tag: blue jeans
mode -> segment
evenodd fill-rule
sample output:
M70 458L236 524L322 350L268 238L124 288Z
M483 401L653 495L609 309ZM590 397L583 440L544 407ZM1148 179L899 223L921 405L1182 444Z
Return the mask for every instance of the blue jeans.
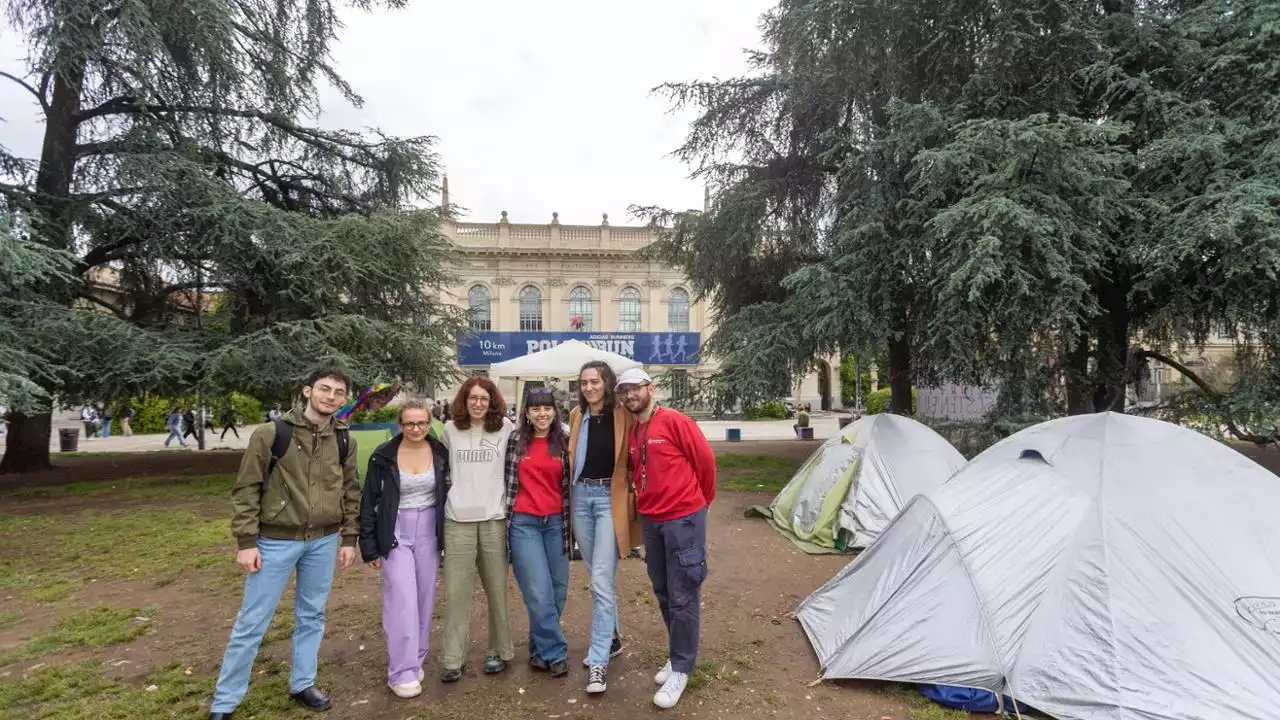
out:
M176 438L181 446L185 447L185 441L182 433L180 429L169 428L169 433L166 438L165 443L165 447L169 447L170 441Z
M530 632L529 651L549 664L567 660L568 648L560 623L567 596L569 577L569 556L564 552L563 523L560 515L543 517L514 512L510 521L509 542L513 571L528 611Z
M110 437L111 428L112 424L112 419L107 419L103 421L102 428L101 437L105 439Z
M292 694L315 685L319 648L324 632L324 613L333 578L339 541L338 533L310 541L282 540L259 538L258 546L261 557L261 569L246 576L243 602L234 624L215 689L211 712L231 713L247 693L252 668L260 643L272 620L276 608L290 576L296 568L295 610L296 624L292 639L292 657L289 689Z
M592 599L592 620L591 641L587 657L588 665L608 665L611 643L618 624L615 574L619 558L612 513L610 487L577 483L572 486L572 505L574 534L589 574Z

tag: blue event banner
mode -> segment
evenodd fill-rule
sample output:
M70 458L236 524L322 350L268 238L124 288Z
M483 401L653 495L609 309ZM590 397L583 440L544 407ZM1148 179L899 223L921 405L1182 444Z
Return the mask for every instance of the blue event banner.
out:
M577 340L600 349L618 354L645 364L674 365L697 365L700 346L700 332L634 332L597 333L593 332L476 332L460 336L458 340L458 366L485 366L549 349L568 340Z

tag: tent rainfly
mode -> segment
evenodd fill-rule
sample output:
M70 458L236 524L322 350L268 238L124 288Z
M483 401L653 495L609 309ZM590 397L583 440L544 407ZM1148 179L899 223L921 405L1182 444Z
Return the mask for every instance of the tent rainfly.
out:
M943 485L913 499L873 546L802 603L796 612L828 678L864 678L970 687L1010 696L1060 720L1187 720L1211 718L1273 719L1280 707L1280 538L1275 519L1280 493L1277 477L1230 448L1196 432L1157 420L1108 413L1059 419L1016 433L977 457Z
M767 509L753 508L754 512L769 517L772 524L805 551L817 554L868 547L914 495L938 487L966 462L962 455L933 429L907 417L879 413L859 419L822 444L803 465Z

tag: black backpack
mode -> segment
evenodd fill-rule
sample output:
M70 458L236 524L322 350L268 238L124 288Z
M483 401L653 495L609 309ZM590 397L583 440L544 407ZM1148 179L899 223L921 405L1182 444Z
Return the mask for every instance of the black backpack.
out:
M293 425L282 419L274 420L275 434L271 448L271 455L267 469L263 479L263 485L265 486L279 460L289 449L293 433ZM349 431L345 428L336 429L336 435L338 447L340 466L344 466L349 453Z

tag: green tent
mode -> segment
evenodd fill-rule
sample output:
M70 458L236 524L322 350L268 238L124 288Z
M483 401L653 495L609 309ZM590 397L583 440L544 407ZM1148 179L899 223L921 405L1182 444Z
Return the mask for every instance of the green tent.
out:
M963 456L931 428L909 418L885 413L862 418L842 429L839 434L823 443L797 472L768 508L753 508L754 513L768 517L773 526L807 552L814 554L852 551L868 547L913 496L939 486L965 463Z

